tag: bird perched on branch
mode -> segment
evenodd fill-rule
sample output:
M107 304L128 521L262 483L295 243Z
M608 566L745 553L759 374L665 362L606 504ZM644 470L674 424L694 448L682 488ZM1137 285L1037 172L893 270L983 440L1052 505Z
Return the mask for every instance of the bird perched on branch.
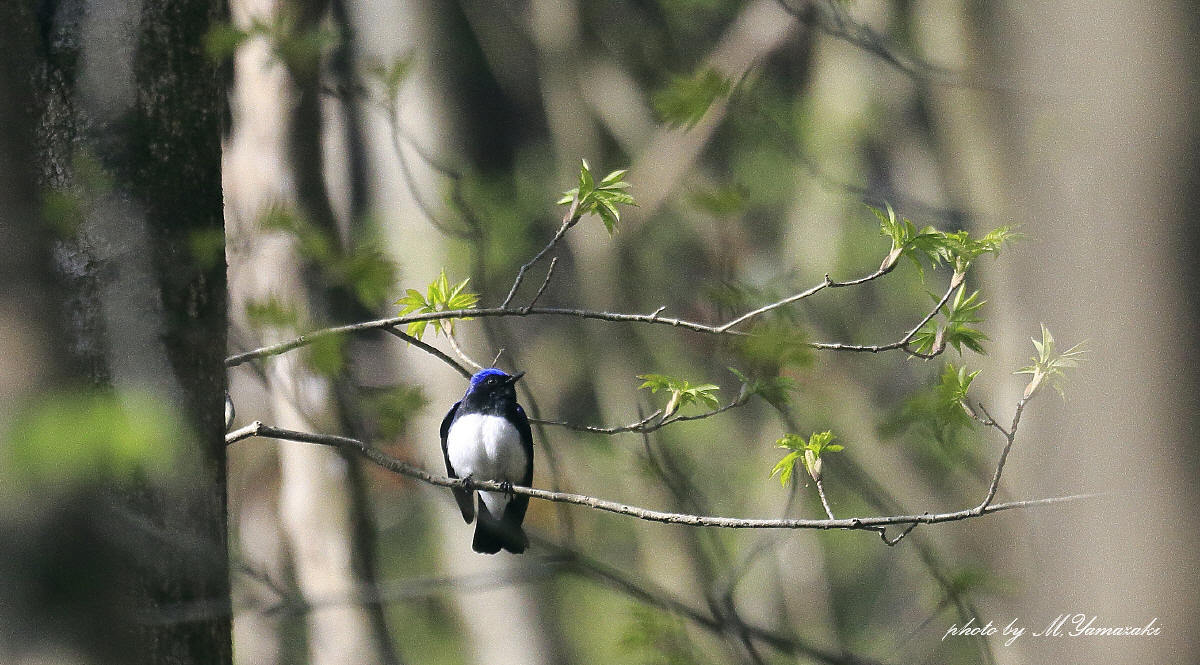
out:
M493 367L474 374L464 397L451 408L441 424L440 433L448 476L455 478L496 481L508 486L517 485L528 486L532 483L533 465L532 434L526 414L516 399L515 384L525 372L510 375ZM495 554L502 548L513 553L522 553L528 545L528 539L521 527L530 497L503 491L481 491L453 488L454 495L466 523L478 518L472 546L476 552Z

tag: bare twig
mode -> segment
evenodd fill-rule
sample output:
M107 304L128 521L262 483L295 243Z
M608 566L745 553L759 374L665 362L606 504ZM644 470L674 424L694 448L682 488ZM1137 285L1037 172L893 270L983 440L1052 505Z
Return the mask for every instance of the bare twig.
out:
M882 526L868 527L870 530L878 532L883 542L889 546L894 546L902 540L917 526L918 522L912 522L899 534L893 538L889 538L887 534L887 526ZM830 520L836 519L834 515L824 489L822 480L816 478L815 482L821 502L827 515Z
M562 316L625 323L646 323L676 327L702 333L719 334L717 327L675 318L664 318L656 314L632 314L568 308L534 307L526 309L495 307L497 308L449 310L422 313L374 320L316 330L287 341L265 346L228 357L225 362L227 367L233 367L255 359L281 354L307 345L318 339L330 336L388 328L418 321L430 321L467 318L545 316ZM730 331L725 334L744 334Z
M824 280L815 286L770 304L758 308L735 318L716 328L718 332L724 332L741 323L767 312L811 296L832 285L828 275L826 275ZM876 274L872 278L879 276L882 272Z
M579 222L582 216L578 211L579 201L577 192L562 220L560 227L547 245L525 264L521 266L507 295L501 305L501 309L507 308L514 298L522 282L527 271L553 249L565 234L569 230Z
M387 470L436 486L491 491L506 491L548 501L573 504L653 522L691 526L742 529L815 529L872 530L876 527L900 524L933 524L966 520L997 512L1098 498L1104 494L1083 494L991 504L986 506L933 514L877 516L834 519L750 519L673 513L632 506L622 503L588 496L520 486L509 487L498 482L450 478L433 474L419 467L386 454L356 439L332 435L316 434L283 429L256 422L227 434L227 444L255 436L341 447L354 451Z
M621 592L646 604L675 614L714 634L722 634L725 629L722 620L711 613L697 608L679 599L666 590L633 579L624 571L591 558L579 552L535 536L534 540L539 547L550 551L567 562L567 571L576 573L582 577L606 584ZM824 650L792 636L768 629L751 625L744 625L750 637L783 653L805 656L816 661L833 665L869 665L877 663L853 655Z
M830 520L836 519L830 506L823 485L823 481L819 479L815 479L815 483L819 497L826 514Z
M628 425L609 427L600 427L574 424L569 422L535 418L530 418L530 422L540 424L558 426L577 431L602 434L612 434L645 431L650 422L662 414L662 410L660 408L648 416Z
M656 431L668 425L678 422L699 420L712 417L742 405L749 401L749 394L741 394L738 398L727 404L700 414L682 416L678 415L661 419L656 422L663 414L663 409L659 409L645 417L627 425L604 427L581 425L564 421L531 418L530 422L546 425L558 426L577 431L609 435L632 432L647 433Z
M393 150L396 156L407 187L419 210L436 229L446 235L463 238L478 237L478 227L472 224L467 230L452 229L439 219L432 206L425 201L400 142L403 137L425 161L451 179L455 183L456 191L461 175L436 163L402 129L398 105L395 100L389 100L384 106L389 124Z
M563 316L622 323L639 323L669 326L706 334L744 336L748 333L731 330L731 324L742 322L795 300L786 299L741 316L726 324L711 325L683 319L661 316L662 307L650 314L635 314L568 308L527 306L520 308L505 307L435 311L388 318L316 330L293 339L230 356L224 361L228 368L256 359L281 354L309 344L322 337L394 327L418 321L430 321L467 318L545 316ZM911 332L897 342L880 345L856 345L840 343L807 343L810 349L876 353L905 347L916 332ZM917 330L935 316L950 295L945 295L935 309L923 319ZM820 285L801 292L810 294L832 285L823 280ZM906 349L908 353L922 357L931 357L941 351L935 348L935 353L922 354ZM846 285L861 283L868 278L839 284ZM870 279L876 278L880 274L873 274ZM953 289L948 289L947 294L952 294Z
M452 332L447 335L448 342L455 353L462 361L476 372L484 368L483 366L471 358L462 350Z
M1005 435L1006 442L1003 448L987 493L983 501L975 509L981 513L987 509L996 495L1006 461L1014 443L1017 431L1024 408L1028 402L1028 398L1022 398L1017 403L1013 419L1007 431L995 422L989 414L987 419L992 420L993 426Z
M549 284L558 260L558 257L553 257L544 279L541 285L531 300L522 310L527 313L535 304L545 291Z
M888 39L868 26L854 20L835 2L808 2L799 7L787 0L778 0L778 4L787 12L803 23L830 36L848 43L876 57L915 80L941 86L983 87L976 84L968 83L962 73L929 63L911 55L903 53L889 43Z
M472 372L440 350L424 342L417 338L407 334L394 327L384 329L385 331L434 356L449 365L465 378L470 379L472 375Z
M956 289L961 288L961 282L957 279L952 279L949 287L932 310L900 340L888 344L878 345L856 345L840 343L808 343L809 347L820 350L829 350L876 353L898 349L903 349L911 355L928 359L940 354L944 349L944 342L940 337L931 352L927 354L915 351L907 348L915 336L927 323L933 319L949 300Z

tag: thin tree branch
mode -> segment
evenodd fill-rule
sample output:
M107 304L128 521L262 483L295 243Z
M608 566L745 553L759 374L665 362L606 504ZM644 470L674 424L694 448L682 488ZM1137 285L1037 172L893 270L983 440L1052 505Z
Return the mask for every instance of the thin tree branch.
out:
M691 526L743 529L814 529L871 530L875 527L899 524L933 524L966 520L998 512L1098 498L1105 494L1082 494L1009 502L934 514L875 516L834 519L753 519L697 515L659 511L588 496L520 486L509 487L493 481L448 478L431 473L417 466L391 456L363 442L353 438L288 430L255 422L226 435L226 445L254 436L348 448L361 454L369 460L390 471L436 486L487 491L506 491L548 501L578 505L653 522Z
M576 424L564 421L560 421L537 418L530 418L530 423L558 426L577 431L602 434L612 434L645 431L650 422L662 414L661 408L648 416L628 425L609 427L600 427Z
M780 6L799 21L834 38L844 41L876 57L915 80L937 85L982 88L980 84L967 83L963 74L944 67L931 64L915 56L903 53L890 44L886 38L868 26L854 20L835 2L808 2L801 8L786 0L777 0Z
M472 368L472 370L476 372L484 368L483 366L468 356L461 348L458 344L453 332L452 332L447 335L448 342L455 353L464 363Z
M582 217L578 209L579 203L578 193L577 192L563 218L559 228L547 245L525 264L521 266L507 295L501 305L501 309L508 308L521 284L527 271L553 249L565 234L569 230L579 222Z
M821 502L826 514L830 520L836 519L830 506L823 485L823 481L820 479L814 479L818 494Z
M693 607L664 590L630 579L625 572L555 543L538 538L537 544L563 558L568 564L566 570L587 578L610 585L617 590L654 607L671 612L714 634L724 634L725 627L720 619L707 612ZM878 665L877 661L872 661L849 654L843 654L821 649L789 635L747 624L744 628L752 638L783 653L804 656L829 665Z
M281 354L309 344L316 340L327 336L389 328L419 321L495 317L523 317L533 315L564 316L612 322L653 324L669 326L707 334L744 336L748 333L731 330L731 324L743 322L749 318L796 300L792 297L738 317L728 324L710 325L683 319L661 316L662 307L650 314L633 314L569 308L527 306L520 308L505 307L435 311L381 319L316 330L293 339L230 356L225 361L226 367L233 367L255 359ZM916 332L911 332L897 342L880 345L856 345L840 343L806 343L811 349L876 353L905 347ZM842 286L862 283L887 273L883 271L846 283L831 283L826 281L799 294L811 294L829 286ZM951 287L935 309L922 320L916 331L934 317L953 291ZM935 353L923 354L906 349L909 354L927 358L937 355L941 350L935 348Z
M385 331L434 356L449 365L465 378L470 379L472 376L472 372L452 358L440 350L424 342L417 338L407 334L394 327L384 328Z
M932 310L900 340L888 344L878 345L858 345L839 343L808 343L809 347L820 350L828 350L877 353L902 348L911 355L928 359L940 354L944 347L944 342L941 337L937 340L931 353L926 354L906 348L919 331L936 316L949 300L955 290L961 287L961 282L957 277L952 279L949 287Z
M553 257L544 279L541 285L529 303L522 309L526 312L532 308L540 298L548 286L558 261L558 257Z
M1017 403L1013 419L1011 424L1007 431L993 421L993 425L1004 434L1006 441L997 464L996 468L987 493L983 501L975 509L981 513L987 509L996 495L1006 461L1014 443L1017 431L1024 408L1028 402L1028 398L1022 398ZM991 416L987 415L988 419L991 420Z
M896 545L902 540L917 526L918 522L912 522L898 535L893 538L887 537L887 526L881 526L871 527L868 529L878 532L883 542L890 547ZM836 519L834 515L824 489L823 482L821 479L814 479L820 499L827 516L832 520Z
M478 236L478 227L468 222L468 230L459 230L451 228L439 219L432 208L424 199L401 144L403 137L425 161L451 179L455 184L456 189L461 176L438 165L403 131L399 115L399 104L393 99L381 104L388 118L393 150L396 156L407 187L418 208L426 219L439 231L448 236L463 238L474 238Z

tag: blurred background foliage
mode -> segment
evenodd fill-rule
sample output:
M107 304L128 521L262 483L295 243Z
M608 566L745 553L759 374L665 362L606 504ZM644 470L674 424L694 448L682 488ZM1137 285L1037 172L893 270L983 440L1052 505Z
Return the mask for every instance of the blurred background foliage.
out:
M1005 77L987 69L991 8L962 2L943 12L924 3L683 0L556 2L345 0L266 3L232 0L233 20L208 36L211 57L234 63L233 123L226 153L228 251L233 306L232 352L327 326L389 316L427 305L430 285L467 283L483 308L502 303L520 266L545 246L561 223L560 194L577 184L580 158L601 174L623 168L639 207L625 207L611 237L598 217L586 216L553 251L558 264L539 305L665 315L717 324L818 283L870 275L892 248L869 207L890 205L917 225L981 236L996 227L1016 226L1040 242L1038 225L971 195L1000 174L974 168L962 131L994 136L991 118L944 104L947 94L969 94L979 104L1004 96ZM230 454L236 657L244 663L389 662L445 663L996 662L997 644L980 639L939 640L945 629L1026 592L1002 562L1010 532L998 519L919 529L893 549L870 533L718 531L658 525L535 501L526 520L535 545L519 559L474 557L447 494L332 454L321 468L352 494L343 504L314 489L296 509L342 511L341 526L306 537L342 539L356 561L347 577L320 592L304 586L305 534L289 530L286 503L298 480L275 455L302 445L248 440ZM667 404L671 391L639 391L640 375L680 376L727 405L747 383L760 382L760 394L726 413L641 434L600 435L538 425L535 484L679 512L754 517L824 515L815 488L803 472L783 486L769 478L781 436L832 430L846 450L825 460L825 483L838 516L918 512L974 506L985 491L1001 444L965 418L942 384L948 361L990 373L982 397L1005 415L1026 381L1007 375L1033 350L1008 341L1002 363L986 364L978 353L992 343L972 335L928 362L899 352L852 354L810 350L806 341L882 344L898 340L938 302L953 267L901 261L891 274L860 286L834 289L756 319L741 339L562 317L486 318L457 322L454 338L429 327L423 339L449 354L528 373L521 396L531 416L604 427L633 423ZM303 429L349 434L437 470L437 422L466 386L457 374L401 340L365 335L323 338L305 350L235 368L230 379L240 419L281 423L285 413L300 412ZM332 655L350 628L322 628L332 606L362 608L346 620L370 626L359 648ZM965 282L974 305L997 296L991 278L1007 254L977 260ZM992 338L1023 340L1037 329L997 330L989 303L962 318ZM531 270L513 304L528 303L546 274L548 259ZM281 263L263 262L274 242L290 248ZM1044 397L1030 409L1060 413L1066 406ZM246 129L252 121L285 128L276 135ZM282 96L279 106L255 105L256 93ZM710 407L699 397L680 413L694 416ZM1084 488L1034 488L1037 497Z

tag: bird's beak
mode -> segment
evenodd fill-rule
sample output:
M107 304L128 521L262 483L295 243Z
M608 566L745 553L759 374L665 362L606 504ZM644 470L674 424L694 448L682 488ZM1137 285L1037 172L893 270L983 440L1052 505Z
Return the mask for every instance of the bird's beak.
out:
M514 384L525 375L526 371L522 371L511 375L508 382L511 384Z

